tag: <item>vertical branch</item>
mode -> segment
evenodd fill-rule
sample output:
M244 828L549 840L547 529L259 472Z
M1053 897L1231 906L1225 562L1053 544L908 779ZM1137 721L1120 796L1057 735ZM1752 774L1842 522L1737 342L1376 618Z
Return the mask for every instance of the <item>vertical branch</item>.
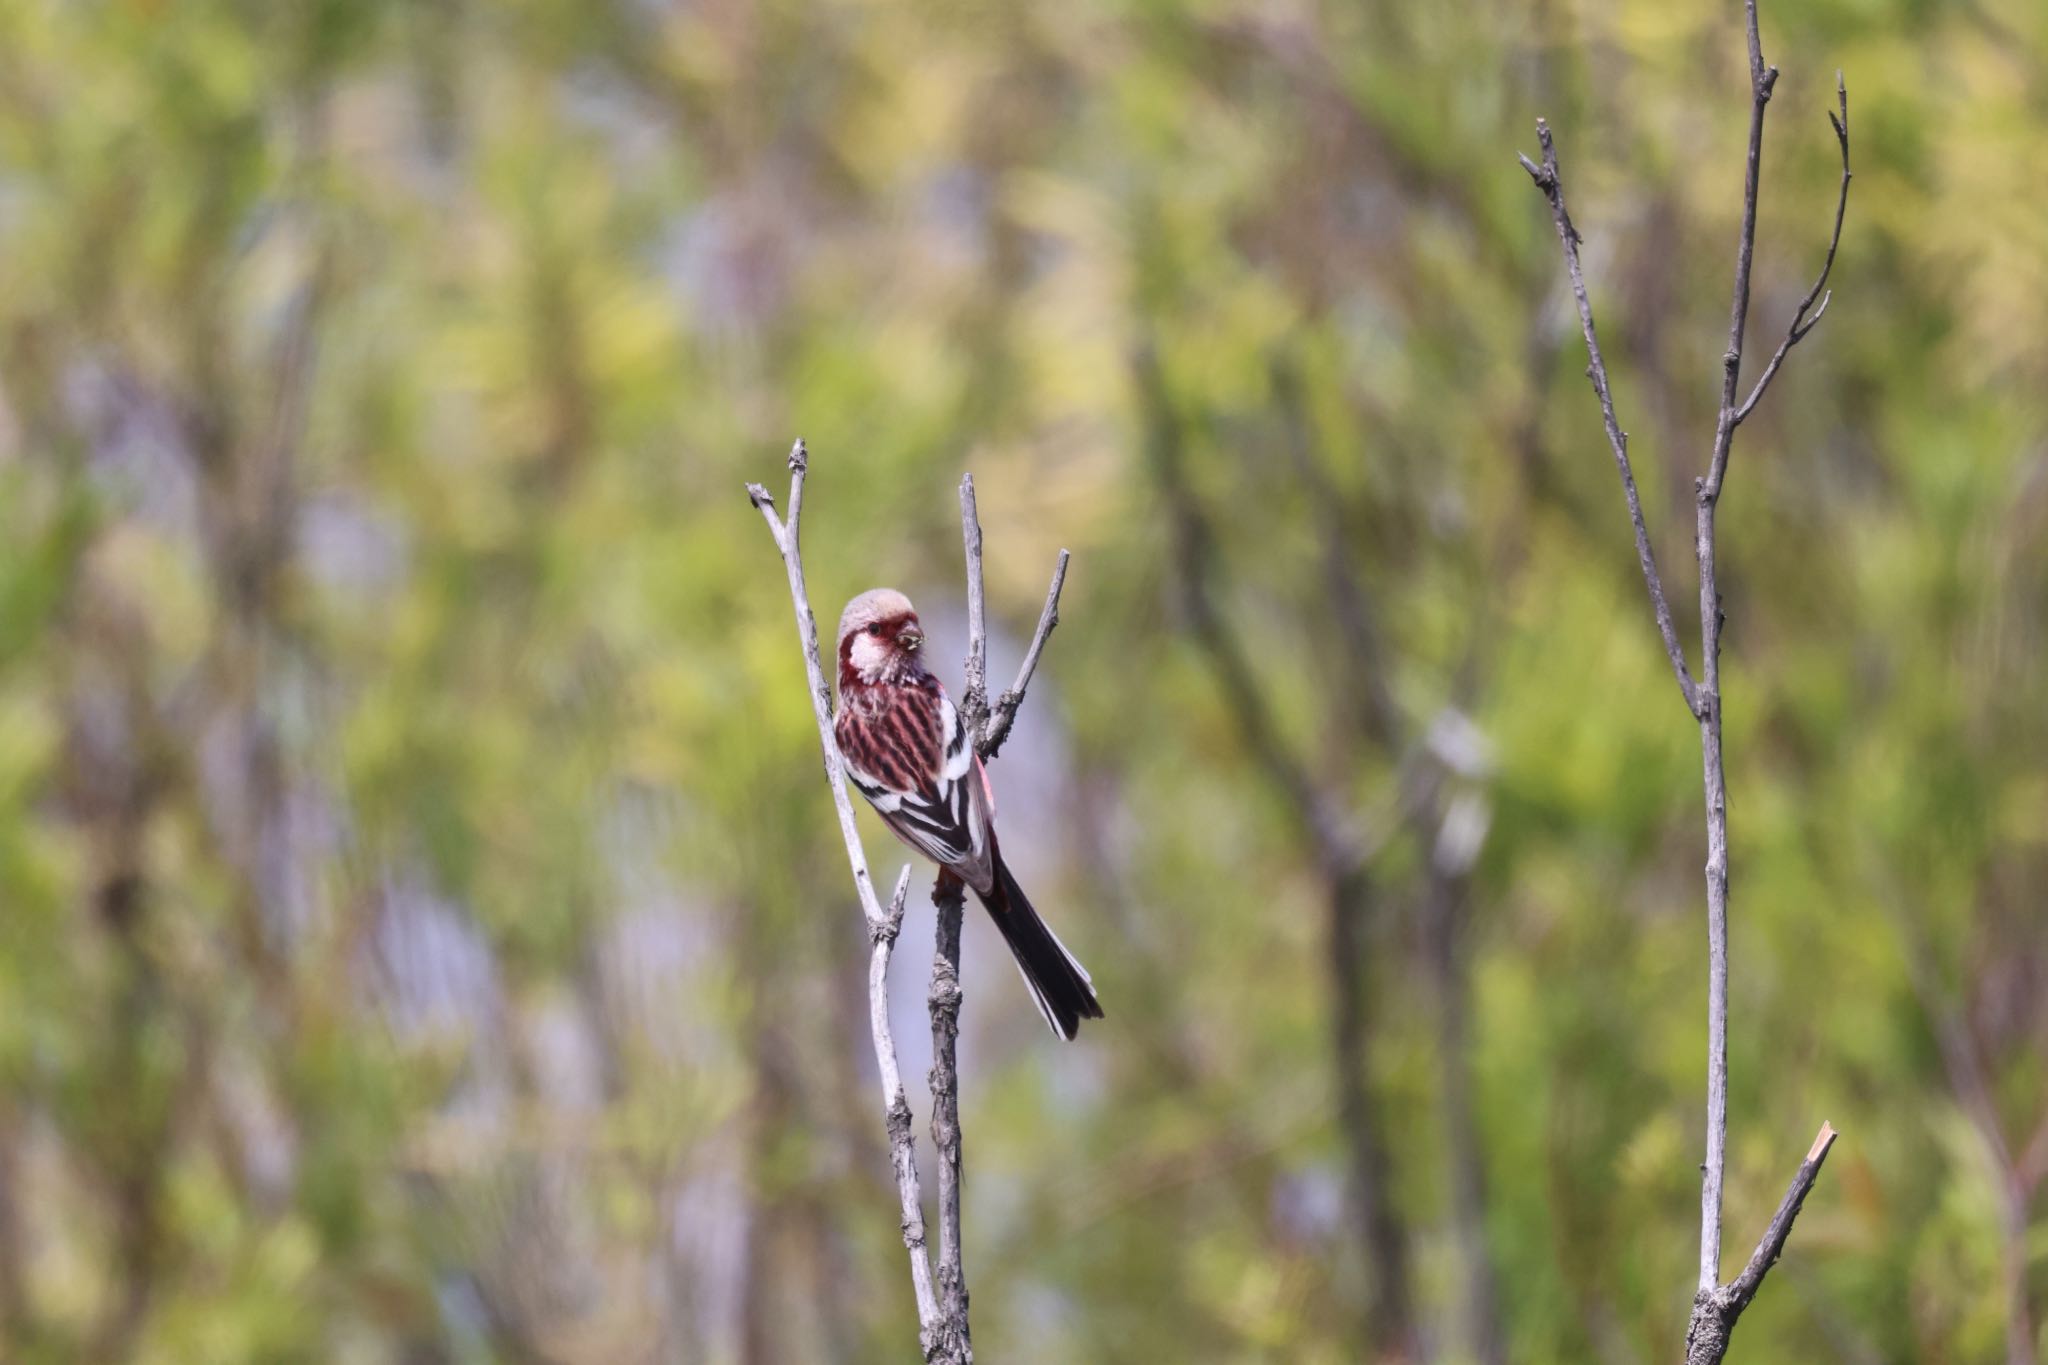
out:
M1390 1351L1395 1359L1407 1361L1419 1356L1410 1287L1407 1238L1392 1204L1389 1150L1370 1085L1369 1024L1365 986L1366 936L1374 906L1374 885L1363 864L1342 870L1326 872L1328 965L1332 998L1331 1049L1338 1114L1348 1153L1347 1203L1363 1248L1367 1281L1368 1344Z
M961 1200L962 1160L956 1056L959 1014L962 998L959 969L965 883L948 871L941 870L934 886L933 901L936 912L935 947L928 999L932 1032L933 1060L929 1075L932 1104L931 1134L937 1155L939 1220L937 1284L945 1338L940 1359L972 1361L968 1293L964 1273L961 1242L962 1213Z
M920 1323L920 1342L925 1360L938 1359L944 1326L928 1257L911 1113L900 1074L888 1016L887 971L904 912L911 868L907 863L899 875L886 917L868 922L871 945L869 972L870 1024L885 1103L885 1123L901 1212L901 1234L910 1259L914 1295Z
M959 496L966 567L969 640L964 667L962 721L978 752L985 743L989 716L986 675L985 606L983 585L982 542L972 473L963 474L959 489Z
M960 879L942 870L933 888L936 917L935 951L928 997L934 1057L929 1078L933 1099L932 1136L938 1155L939 1236L938 1285L947 1360L972 1361L969 1304L962 1253L962 1161L958 1098L957 1043L961 1003L960 950L965 887ZM1069 555L1061 549L1042 616L1016 681L992 711L986 693L986 616L981 533L972 474L964 474L959 489L967 589L969 639L964 664L962 721L980 758L992 759L1012 726L1049 633L1055 624Z
M957 1063L958 1019L963 997L959 967L965 884L943 868L934 883L935 941L927 1004L932 1034L932 1062L928 1077L932 1100L931 1133L938 1161L939 1241L938 1280L946 1359L972 1360L970 1326L962 1244L962 1160ZM965 474L959 489L967 585L969 639L965 658L962 723L978 751L983 740L988 714L985 674L986 644L981 535L971 474Z
M749 501L762 513L784 561L819 735L825 771L872 945L869 973L870 1023L883 1089L887 1127L917 1305L924 1359L951 1365L972 1365L967 1292L961 1253L961 1155L956 1054L961 993L959 967L964 885L943 871L932 893L937 917L936 946L928 1002L933 1032L933 1063L928 1077L933 1096L932 1136L939 1156L939 1268L935 1282L926 1246L910 1112L904 1094L887 1012L887 968L903 915L909 868L900 875L887 913L878 906L845 785L843 764L833 731L830 690L821 663L816 621L807 597L800 552L800 515L809 454L800 439L789 454L791 481L787 519L776 517L773 497L761 484L747 484ZM1015 686L1003 695L999 728L988 728L980 532L970 475L962 480L961 501L968 572L970 643L967 664L967 716L980 756L991 757L1013 720L1056 615L1068 557L1062 549L1043 617Z
M844 781L843 766L833 733L829 689L821 665L815 617L808 600L800 549L800 517L808 460L804 442L796 441L787 460L792 474L786 520L776 517L773 497L759 484L747 484L750 502L762 513L784 562L819 735L826 781L832 794L849 863L871 942L869 973L870 1028L885 1104L885 1118L901 1212L901 1231L909 1258L925 1359L935 1359L942 1343L942 1319L927 1251L916 1167L911 1114L904 1091L888 1016L887 974L889 959L901 924L909 876L908 865L899 877L887 913L878 905Z
M1709 941L1709 993L1706 1151L1702 1169L1698 1280L1687 1340L1687 1365L1714 1365L1726 1352L1729 1335L1780 1251L1835 1134L1825 1123L1757 1254L1736 1281L1718 1283L1727 1127L1728 844L1719 657L1724 620L1717 576L1716 517L1735 430L1752 410L1792 347L1817 324L1826 306L1825 284L1838 248L1850 177L1846 85L1838 75L1839 116L1829 113L1842 155L1842 176L1832 236L1820 275L1796 311L1790 328L1746 401L1737 404L1750 294L1764 118L1779 73L1763 57L1756 0L1744 0L1751 101L1743 200L1715 435L1707 472L1696 480L1695 550L1699 579L1702 658L1698 683L1690 684L1669 623L1626 462L1625 439L1615 424L1610 390L1598 346L1550 131L1538 120L1541 167L1522 156L1521 163L1550 203L1587 342L1590 375L1624 479L1637 541L1667 649L1700 729L1707 830L1706 879Z
M1708 902L1709 968L1709 1018L1706 1151L1702 1182L1698 1288L1704 1294L1718 1285L1727 1121L1728 840L1726 783L1722 750L1722 711L1718 664L1723 620L1717 573L1715 527L1718 502L1732 445L1752 272L1763 124L1778 72L1763 60L1755 0L1744 0L1752 100L1742 208L1731 302L1728 346L1722 358L1722 392L1708 474L1697 484L1696 537L1702 646L1699 721L1707 828L1706 878Z
M969 635L962 706L963 722L974 739L976 750L984 760L993 760L1008 736L1051 630L1058 625L1058 607L1071 554L1065 548L1059 550L1043 610L1014 682L991 707L988 699L986 679L986 621L982 561L982 539L972 475L964 474L959 490L967 572Z

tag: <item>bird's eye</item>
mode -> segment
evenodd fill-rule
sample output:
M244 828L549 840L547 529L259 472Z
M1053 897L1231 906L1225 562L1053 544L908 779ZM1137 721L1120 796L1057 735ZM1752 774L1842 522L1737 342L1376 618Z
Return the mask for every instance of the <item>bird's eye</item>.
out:
M879 637L882 632L880 624L872 624L867 629L867 634Z

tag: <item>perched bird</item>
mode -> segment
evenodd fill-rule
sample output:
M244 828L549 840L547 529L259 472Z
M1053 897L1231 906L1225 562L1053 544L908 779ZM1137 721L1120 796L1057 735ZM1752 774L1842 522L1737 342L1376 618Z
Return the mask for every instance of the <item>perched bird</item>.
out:
M899 839L972 887L1003 935L1042 1013L1057 1035L1072 1040L1083 1018L1103 1018L1087 972L1039 917L1003 861L993 829L994 799L984 768L959 715L937 678L923 666L920 652L924 636L911 602L898 591L875 588L847 603L838 630L838 704L834 730L847 775Z

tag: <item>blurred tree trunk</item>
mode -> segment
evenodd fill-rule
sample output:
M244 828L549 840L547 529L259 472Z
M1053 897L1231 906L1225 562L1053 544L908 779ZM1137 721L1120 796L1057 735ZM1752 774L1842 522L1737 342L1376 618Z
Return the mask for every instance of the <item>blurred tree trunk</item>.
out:
M1328 930L1331 1007L1331 1054L1339 1120L1349 1155L1347 1189L1350 1220L1363 1239L1367 1277L1367 1339L1390 1359L1408 1361L1421 1358L1412 1303L1406 1231L1392 1205L1388 1152L1371 1086L1368 1035L1365 938L1374 909L1371 882L1362 868L1328 872Z
M113 1361L128 1357L144 1324L168 1253L159 1202L178 1086L166 1074L160 1048L169 1025L166 992L149 948L147 919L153 903L145 870L144 839L161 786L156 776L155 726L143 678L147 676L148 634L136 610L113 590L89 581L82 595L80 617L71 636L66 775L68 813L88 851L88 901L94 926L110 945L98 1094L89 1098L77 1133L98 1171L112 1218L114 1276L106 1307L90 1331L92 1358Z
M1498 1295L1487 1237L1483 1139L1472 1096L1469 1032L1470 982L1464 939L1469 880L1463 871L1446 867L1447 853L1439 839L1438 847L1422 850L1428 860L1421 920L1425 957L1435 996L1436 1060L1446 1139L1453 1239L1459 1264L1460 1296L1457 1319L1471 1357L1485 1365L1507 1365Z
M1376 901L1363 850L1348 832L1336 802L1286 744L1243 644L1225 620L1212 589L1218 547L1204 513L1185 475L1182 427L1154 350L1147 343L1134 356L1134 373L1145 426L1147 450L1170 518L1177 585L1189 625L1249 754L1289 811L1324 886L1330 1001L1330 1061L1341 1136L1346 1150L1347 1220L1359 1242L1367 1289L1360 1333L1373 1356L1404 1361L1422 1358L1413 1310L1407 1232L1391 1203L1388 1149L1370 1078L1366 946Z

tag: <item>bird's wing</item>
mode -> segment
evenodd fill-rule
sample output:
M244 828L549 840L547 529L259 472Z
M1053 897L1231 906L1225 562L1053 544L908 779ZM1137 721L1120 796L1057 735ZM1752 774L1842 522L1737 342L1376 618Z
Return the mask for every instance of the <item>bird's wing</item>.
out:
M885 704L865 714L846 710L835 729L848 776L898 837L939 864L955 871L979 891L992 885L991 814L983 773L957 710L940 688L895 687Z

